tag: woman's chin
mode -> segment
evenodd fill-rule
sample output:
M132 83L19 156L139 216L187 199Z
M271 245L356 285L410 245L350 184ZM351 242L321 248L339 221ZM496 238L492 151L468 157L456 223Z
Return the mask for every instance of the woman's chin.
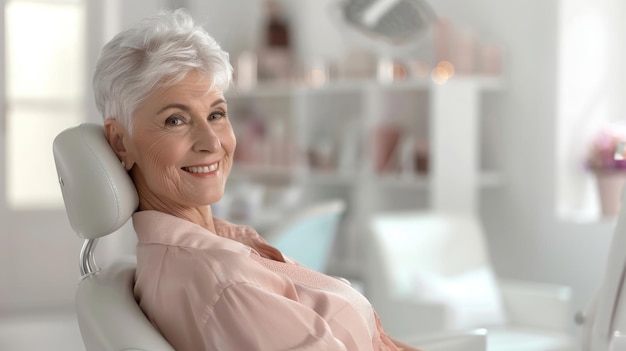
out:
M211 194L211 195L206 197L202 203L207 206L209 206L213 205L217 203L221 200L223 196L223 192L222 192L218 194Z

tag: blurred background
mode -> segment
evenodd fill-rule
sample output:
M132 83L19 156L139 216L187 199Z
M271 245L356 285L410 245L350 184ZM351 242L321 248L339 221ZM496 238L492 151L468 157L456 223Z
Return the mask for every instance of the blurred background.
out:
M236 76L228 97L230 117L238 138L236 160L225 198L213 207L215 215L255 226L262 235L269 234L295 213L314 204L339 198L347 205L325 270L349 278L368 296L368 287L378 282L367 270L367 221L377 214L427 210L439 206L455 206L455 194L464 193L461 206L475 214L481 223L490 264L497 277L563 285L571 288L571 336L578 337L572 315L586 308L602 279L615 220L615 210L602 203L596 173L616 173L591 164L597 145L614 139L626 112L626 68L626 20L626 3L616 0L438 0L429 2L438 17L428 38L409 52L397 55L385 53L343 30L330 13L334 0L228 0L101 0L2 0L0 52L0 349L29 349L16 341L25 325L51 331L40 339L61 349L82 348L73 316L73 299L79 276L78 255L82 242L73 232L65 214L52 156L51 141L63 129L84 122L101 122L92 98L91 79L100 48L119 31L164 8L186 7L229 52ZM101 264L133 251L133 235L124 230L101 242L98 255Z

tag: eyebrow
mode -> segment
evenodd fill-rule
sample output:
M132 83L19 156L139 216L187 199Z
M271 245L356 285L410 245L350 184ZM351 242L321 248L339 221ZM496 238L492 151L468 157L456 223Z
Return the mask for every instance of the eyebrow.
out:
M158 111L157 114L159 114L168 109L173 108L177 108L187 112L190 110L189 106L188 106L184 104L176 103L172 103L165 106ZM210 107L214 107L220 104L225 103L226 103L226 100L220 98L220 99L215 100L210 106Z

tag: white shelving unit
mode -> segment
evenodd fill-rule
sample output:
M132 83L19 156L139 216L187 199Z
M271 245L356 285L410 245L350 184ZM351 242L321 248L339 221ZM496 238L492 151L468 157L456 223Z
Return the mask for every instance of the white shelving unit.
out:
M231 176L231 182L250 181L276 186L294 186L302 188L307 202L338 196L348 200L349 211L336 256L343 258L342 266L358 265L360 249L359 236L364 230L363 223L373 211L395 209L428 208L439 211L466 211L475 212L480 188L498 186L501 182L498 172L479 170L479 130L482 92L501 90L501 79L485 77L456 77L441 85L428 81L405 81L386 84L371 80L336 82L320 87L301 85L262 85L250 91L234 91L227 94L230 113L240 145L246 142L239 133L243 121L250 120L239 113L252 113L269 130L269 124L284 123L281 129L282 146L291 145L294 158L289 162L278 163L261 160L250 162L236 160ZM403 134L396 144L396 152L404 137L428 139L428 173L404 169L385 172L377 171L372 151L382 146L376 144L372 133L377 127L385 124L392 125ZM319 146L340 153L351 147L352 162L324 169L313 166L309 152Z

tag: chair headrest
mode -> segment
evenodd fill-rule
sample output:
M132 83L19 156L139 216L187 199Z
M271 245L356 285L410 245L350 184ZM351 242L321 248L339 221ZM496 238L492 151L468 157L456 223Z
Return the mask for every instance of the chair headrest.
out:
M53 151L57 172L67 214L72 227L80 237L87 239L95 239L109 234L117 230L128 221L138 206L138 197L134 184L119 160L110 147L105 137L103 126L89 123L85 123L76 127L70 128L60 133L53 142Z

